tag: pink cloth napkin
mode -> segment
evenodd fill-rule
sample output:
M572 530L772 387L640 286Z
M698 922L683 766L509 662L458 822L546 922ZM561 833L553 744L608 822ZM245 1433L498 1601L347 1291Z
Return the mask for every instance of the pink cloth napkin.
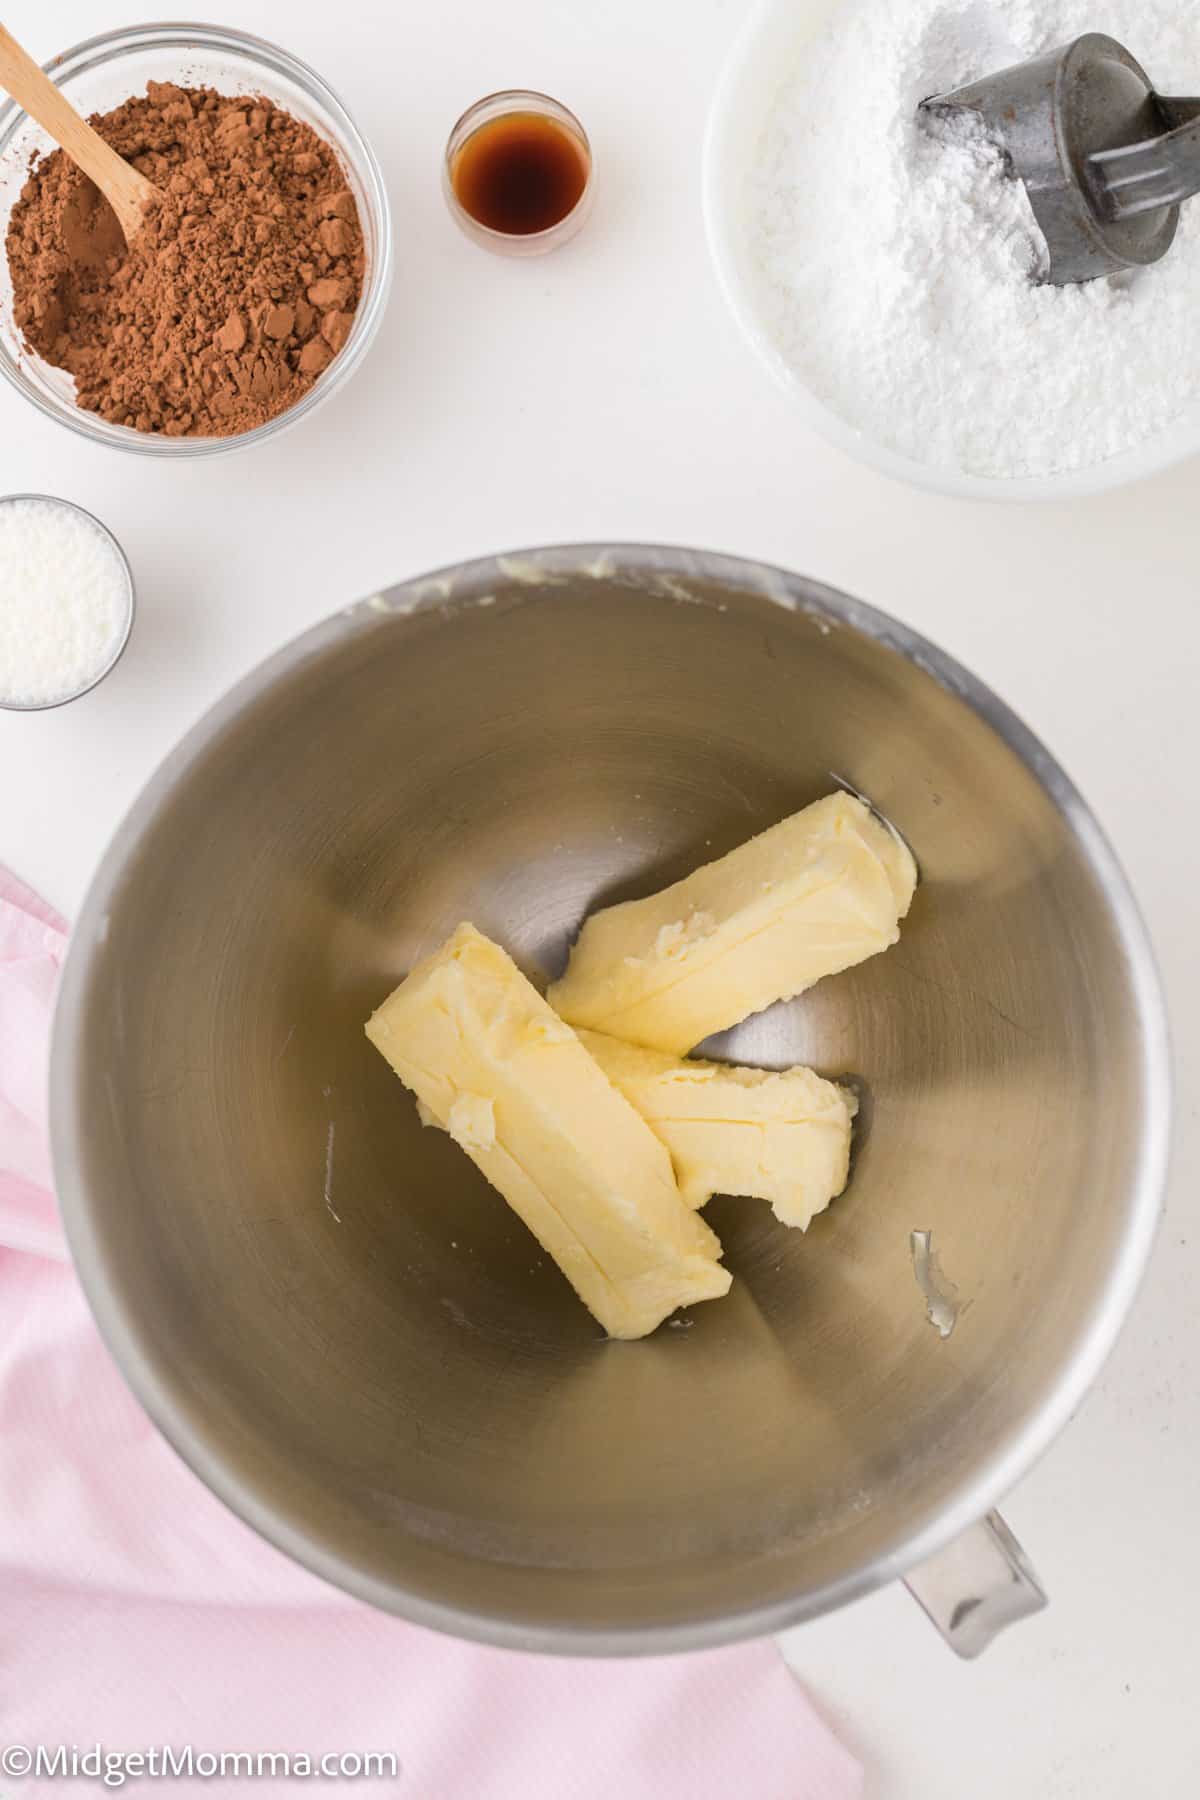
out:
M572 1661L481 1649L405 1624L347 1598L284 1558L220 1505L166 1446L125 1387L97 1334L66 1253L50 1188L44 1092L50 1018L66 927L46 905L0 868L0 1795L60 1796L105 1791L97 1779L23 1775L21 1750L74 1745L79 1756L190 1746L195 1759L203 1752L395 1753L399 1773L350 1781L349 1793L432 1800L850 1800L861 1793L861 1770L825 1727L771 1643L653 1661ZM227 1796L240 1785L232 1772L212 1779L197 1761L194 1777L170 1780L166 1792ZM296 1780L269 1773L246 1786L256 1796L296 1795ZM127 1788L147 1794L156 1784L134 1766Z

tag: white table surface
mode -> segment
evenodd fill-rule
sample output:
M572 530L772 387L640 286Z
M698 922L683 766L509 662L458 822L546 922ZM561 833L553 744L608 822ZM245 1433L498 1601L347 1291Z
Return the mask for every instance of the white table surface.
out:
M786 1654L867 1768L872 1800L1186 1800L1200 1784L1200 1460L1197 1062L1200 1055L1195 766L1200 750L1199 464L1112 497L1033 510L950 502L891 485L826 448L800 427L739 338L710 277L698 200L701 135L713 82L743 12L739 0L441 0L437 7L247 0L221 17L286 44L338 88L383 160L398 232L398 270L389 312L367 366L314 422L249 455L167 467L92 447L42 418L9 390L0 393L0 491L56 491L96 511L124 541L140 585L141 617L124 665L94 696L54 714L0 717L0 857L70 914L115 824L164 752L235 677L312 620L384 584L469 555L543 542L591 539L678 541L774 560L866 597L932 636L995 686L1065 762L1114 838L1149 916L1172 1006L1179 1090L1172 1197L1148 1282L1115 1356L1078 1418L1006 1506L1053 1596L1049 1612L1009 1633L976 1665L958 1665L901 1589L881 1593L785 1639ZM599 171L596 214L571 250L531 265L490 258L456 234L438 191L440 149L458 110L485 91L513 84L546 88L577 109L593 137ZM9 0L4 21L40 58L129 18L96 0Z

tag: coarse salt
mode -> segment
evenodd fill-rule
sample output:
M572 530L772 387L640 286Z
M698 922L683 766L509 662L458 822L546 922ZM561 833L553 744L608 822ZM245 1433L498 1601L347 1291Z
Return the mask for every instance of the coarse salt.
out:
M129 622L131 595L127 567L109 536L94 520L74 507L49 498L17 497L0 501L0 704L19 708L50 705L78 694L103 674L119 650Z
M844 0L783 79L765 124L749 196L749 226L767 327L787 366L841 419L885 447L924 464L986 477L1042 476L1095 465L1152 438L1200 399L1200 199L1184 206L1177 241L1159 265L1060 289L1031 279L1046 251L1021 182L1007 174L998 148L967 128L934 135L916 119L918 102L1067 43L1091 30L1123 41L1164 93L1200 92L1200 15L1194 0L859 0Z

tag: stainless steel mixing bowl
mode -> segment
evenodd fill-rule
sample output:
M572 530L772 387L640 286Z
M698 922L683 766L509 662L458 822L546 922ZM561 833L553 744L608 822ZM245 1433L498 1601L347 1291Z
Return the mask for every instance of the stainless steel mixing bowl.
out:
M988 1587L962 1539L1061 1427L1101 1363L1130 1303L1156 1224L1166 1149L1169 1081L1161 1000L1141 923L1119 868L1079 795L1025 728L971 676L889 618L805 580L736 560L675 550L587 548L481 561L376 596L311 631L252 675L203 721L156 775L109 850L78 924L61 994L52 1067L55 1167L73 1250L101 1326L134 1388L172 1442L218 1495L284 1549L351 1592L424 1623L520 1647L620 1653L714 1643L807 1619L935 1556L913 1581L963 1641ZM718 1199L709 1209L736 1279L732 1294L636 1345L606 1343L551 1264L448 1137L420 1129L412 1102L363 1036L363 1020L419 955L468 917L541 975L554 972L589 906L654 889L840 783L868 794L913 844L924 879L898 947L730 1033L725 1047L756 1063L806 1062L861 1082L863 1105L850 1190L803 1235L780 1228L764 1203ZM961 1308L951 1336L934 1329L913 1271L912 1231L928 1231ZM1014 1549L991 1532L1003 1585L1030 1593Z

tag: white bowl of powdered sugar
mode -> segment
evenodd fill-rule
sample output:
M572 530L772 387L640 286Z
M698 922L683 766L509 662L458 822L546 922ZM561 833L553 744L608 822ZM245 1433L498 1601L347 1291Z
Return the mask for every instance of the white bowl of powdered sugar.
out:
M936 138L917 119L918 102L1098 30L1125 42L1162 92L1200 93L1200 34L1195 6L1173 0L823 0L765 0L747 23L714 99L705 157L705 211L717 277L744 332L809 424L838 446L894 477L960 496L1013 499L1059 498L1105 490L1153 473L1200 449L1200 199L1184 206L1176 242L1161 263L1129 274L1063 288L1037 282L1045 247L1023 188L981 134Z

